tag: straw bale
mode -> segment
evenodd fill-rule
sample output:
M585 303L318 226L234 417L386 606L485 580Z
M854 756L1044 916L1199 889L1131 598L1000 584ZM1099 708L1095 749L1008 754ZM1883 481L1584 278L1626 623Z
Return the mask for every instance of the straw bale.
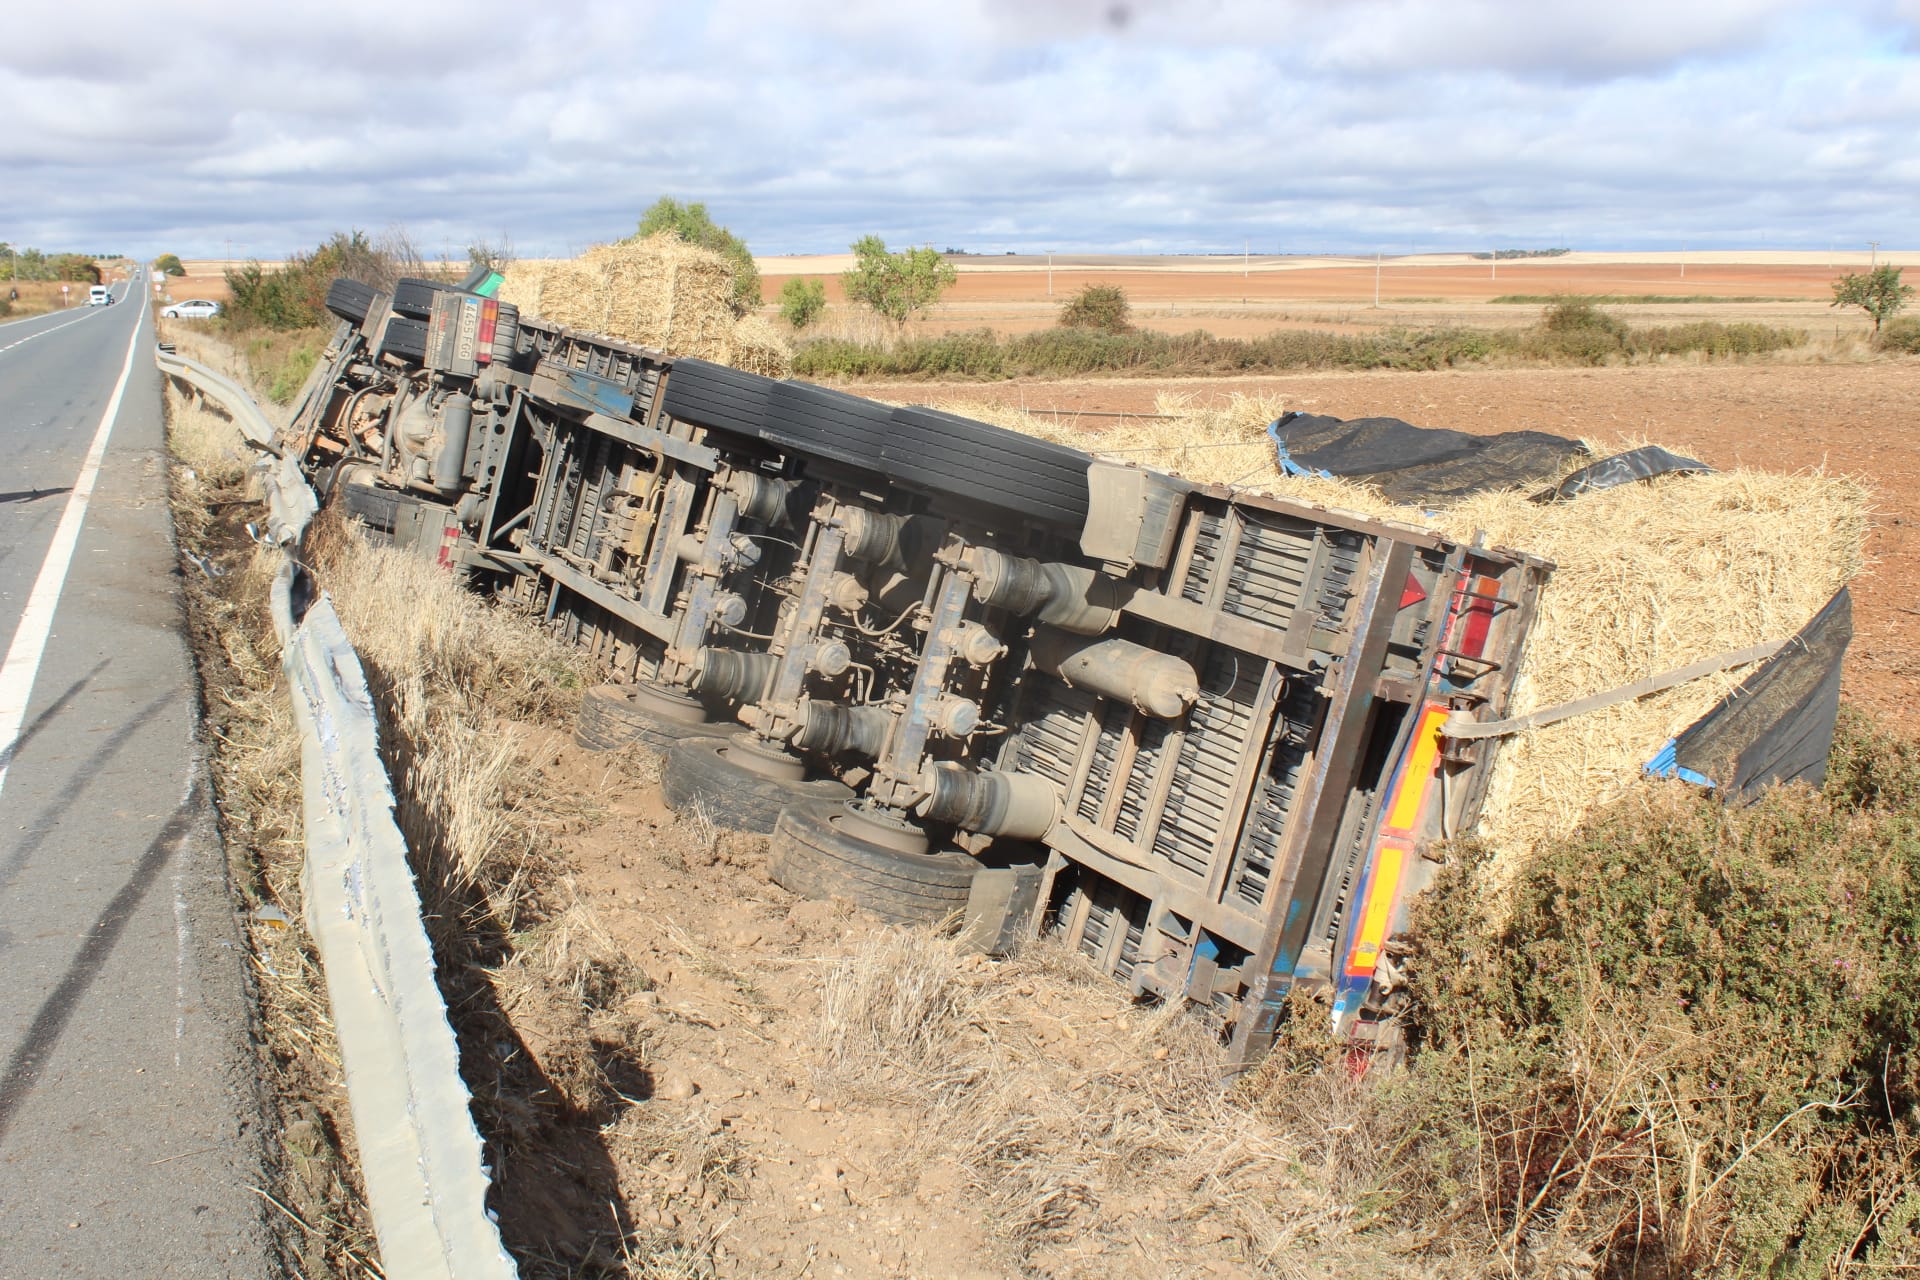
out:
M512 304L525 314L539 315L539 300L541 288L547 275L560 260L518 260L501 270L503 278L495 294L501 302Z
M1171 421L1128 420L1090 435L1090 422L1037 417L989 405L944 405L1006 427L1204 481L1230 483L1326 507L1443 531L1456 539L1527 551L1554 563L1507 714L1519 715L1611 689L1713 656L1793 634L1863 567L1871 500L1861 483L1820 471L1789 474L1743 469L1703 476L1670 476L1553 504L1532 504L1524 491L1474 495L1431 510L1393 504L1362 483L1280 475L1263 428L1281 412L1278 400L1238 395L1208 404L1163 396L1159 408ZM1695 681L1647 698L1516 735L1502 744L1477 832L1495 848L1495 879L1504 880L1540 838L1575 827L1594 807L1637 784L1646 761L1749 674L1749 667ZM1588 442L1603 457L1646 441Z
M729 350L723 362L746 371L778 378L788 377L792 371L792 352L784 337L771 323L761 316L751 314L739 319L732 328Z
M698 357L773 376L785 377L791 370L791 349L777 331L757 315L737 319L732 307L733 267L720 255L662 234L650 238L594 247L576 259L516 262L506 271L499 295L525 312L550 322L659 350L670 355Z

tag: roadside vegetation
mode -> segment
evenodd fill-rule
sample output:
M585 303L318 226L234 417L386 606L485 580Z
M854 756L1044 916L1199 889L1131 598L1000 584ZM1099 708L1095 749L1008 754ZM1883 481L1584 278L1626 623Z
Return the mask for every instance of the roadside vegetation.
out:
M1805 331L1751 323L1694 322L1670 326L1632 326L1585 300L1561 300L1544 309L1539 323L1526 329L1396 328L1366 335L1287 329L1251 339L1224 338L1199 330L1183 334L1067 324L1048 330L1008 336L986 329L885 342L821 339L801 344L794 355L795 376L855 379L999 379L1019 377L1070 377L1097 374L1162 375L1252 374L1325 369L1433 369L1492 363L1582 364L1636 363L1678 356L1718 359L1770 354L1805 344Z
M426 262L405 232L394 229L376 239L359 230L337 232L312 250L294 254L284 264L271 267L254 260L224 272L230 297L209 327L240 351L263 394L275 404L287 405L298 392L337 324L325 307L326 292L334 279L346 276L387 292L400 277L447 278L447 272L440 264Z
M1646 784L1581 829L1543 846L1511 886L1490 889L1469 846L1425 904L1421 950L1411 962L1422 1044L1412 1071L1382 1087L1376 1187L1388 1217L1462 1243L1514 1274L1825 1277L1911 1273L1920 1261L1920 967L1911 943L1920 925L1920 751L1849 712L1841 720L1824 789L1780 788L1750 808L1735 808L1680 784ZM1288 1085L1269 1081L1269 1097L1284 1107Z

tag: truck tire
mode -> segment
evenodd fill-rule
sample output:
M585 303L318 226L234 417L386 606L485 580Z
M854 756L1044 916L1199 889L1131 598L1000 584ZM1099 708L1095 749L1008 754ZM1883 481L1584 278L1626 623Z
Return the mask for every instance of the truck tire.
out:
M777 380L692 358L675 359L667 376L661 402L663 411L676 419L757 439L766 422L768 403Z
M882 458L887 442L898 433L891 407L853 395L805 383L785 382L776 384L771 394L761 438L792 454L819 456L860 469L884 472Z
M426 321L395 314L389 319L380 351L381 355L392 355L415 364L425 364L429 325Z
M325 301L326 309L339 318L356 325L363 323L378 295L378 291L358 281L342 277L334 280L329 286Z
M662 795L668 807L677 812L701 811L716 827L760 834L772 832L782 811L789 806L810 801L836 802L851 798L852 790L833 778L783 782L752 772L728 757L737 735L727 737L696 737L677 742L668 750L661 774Z
M399 510L406 497L396 490L379 486L369 481L355 482L358 477L348 475L339 478L333 489L338 501L347 515L361 521L370 539L389 545L393 544L400 517Z
M934 924L965 915L979 862L959 851L913 854L885 848L843 829L838 819L847 812L843 804L808 802L788 807L781 815L771 837L771 880L798 895L816 899L842 898L888 921L906 924Z
M611 751L637 742L663 754L676 743L688 738L712 733L715 726L708 724L685 724L659 718L635 703L633 685L602 685L589 688L583 693L573 736L576 744L593 751Z
M395 283L390 306L396 315L423 321L430 319L435 295L439 293L455 291L450 286L434 281L417 278L402 278Z
M950 495L1077 530L1084 525L1089 505L1088 470L1091 459L1086 453L953 414L912 405L891 411L895 427L879 453L886 473L895 480L933 493Z

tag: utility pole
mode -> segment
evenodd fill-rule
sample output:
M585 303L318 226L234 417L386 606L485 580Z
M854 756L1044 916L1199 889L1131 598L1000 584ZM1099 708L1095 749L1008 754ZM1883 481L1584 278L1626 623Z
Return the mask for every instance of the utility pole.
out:
M1877 249L1880 241L1869 241L1871 253L1870 269L1877 269Z
M1490 255L1491 259L1490 266L1490 279L1497 279L1498 250L1495 248Z

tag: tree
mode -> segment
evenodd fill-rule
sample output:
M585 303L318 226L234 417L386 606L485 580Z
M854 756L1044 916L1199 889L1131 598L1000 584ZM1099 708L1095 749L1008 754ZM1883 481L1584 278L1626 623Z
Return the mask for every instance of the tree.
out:
M744 315L762 303L760 275L747 244L725 228L713 222L703 202L684 203L664 195L646 210L639 222L635 240L658 234L670 234L683 241L719 253L728 260L733 269L734 285L731 304L735 313Z
M791 277L783 284L780 295L780 314L797 330L803 330L819 317L826 305L826 294L823 282L817 279Z
M154 260L153 267L157 273L167 276L181 277L186 275L184 267L177 255L168 253L161 255Z
M1058 323L1063 327L1092 329L1109 333L1124 333L1131 329L1129 301L1122 287L1108 284L1088 284L1062 304Z
M90 258L76 253L59 254L51 260L55 279L79 283L97 284L101 282L102 276L99 266Z
M1903 308L1916 291L1915 287L1901 282L1901 269L1887 263L1864 273L1847 274L1832 283L1834 298L1831 307L1859 306L1872 317L1876 337L1880 332L1883 321Z
M483 266L493 271L503 272L516 261L516 255L510 239L504 236L498 241L480 240L468 246L467 251L470 266L475 268Z
M869 234L851 245L857 264L842 275L847 299L864 304L886 318L901 323L931 306L958 279L954 266L929 246L890 253L881 237Z

